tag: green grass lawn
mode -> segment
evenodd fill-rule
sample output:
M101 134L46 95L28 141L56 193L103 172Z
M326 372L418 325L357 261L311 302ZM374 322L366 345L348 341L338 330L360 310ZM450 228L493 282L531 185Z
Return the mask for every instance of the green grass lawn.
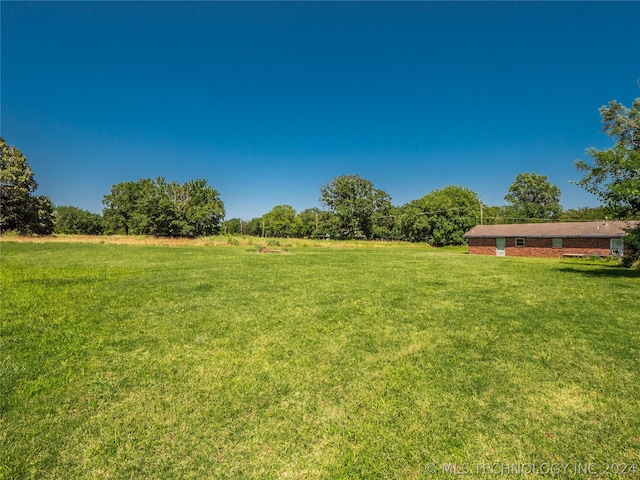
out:
M506 467L522 465L569 465L558 478L640 478L640 274L599 261L484 257L414 246L332 248L303 244L261 254L255 246L157 246L66 243L1 242L0 471L1 478L260 478L310 479L373 478L452 478L455 469L474 478L501 478L523 478ZM578 470L590 464L588 477Z

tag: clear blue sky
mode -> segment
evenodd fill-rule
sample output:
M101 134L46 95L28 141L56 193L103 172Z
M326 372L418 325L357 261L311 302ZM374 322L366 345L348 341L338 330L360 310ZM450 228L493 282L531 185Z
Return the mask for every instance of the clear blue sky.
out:
M102 198L116 183L160 176L180 182L202 177L220 192L228 218L252 219L280 204L290 204L298 211L319 205L319 187L341 174L358 174L389 194L397 206L449 185L462 185L475 190L486 204L499 205L518 172L544 174L563 191L561 202L565 208L597 205L597 199L568 182L581 178L572 161L584 158L586 147L608 148L612 141L602 133L598 108L614 98L628 106L640 93L640 2L291 2L1 2L1 135L24 152L34 170L39 194L49 196L56 205L71 205L100 213Z

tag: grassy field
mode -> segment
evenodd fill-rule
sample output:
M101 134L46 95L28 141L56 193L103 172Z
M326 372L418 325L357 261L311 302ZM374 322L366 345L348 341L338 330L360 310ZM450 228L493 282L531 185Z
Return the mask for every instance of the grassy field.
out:
M252 244L150 245L145 244L1 242L0 478L173 478L394 479L451 478L458 472L476 478L520 478L550 471L557 478L640 478L640 274L598 261L483 257L419 246L301 242Z

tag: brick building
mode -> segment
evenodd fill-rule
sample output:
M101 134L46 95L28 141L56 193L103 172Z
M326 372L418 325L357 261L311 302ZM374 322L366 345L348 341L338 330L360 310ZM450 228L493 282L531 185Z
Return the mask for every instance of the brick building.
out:
M623 221L606 221L547 223L525 224L487 225L478 225L464 235L468 245L468 253L473 254L504 256L525 256L548 257L579 256L607 256L611 255L622 256L624 252L624 243L622 237L626 234L625 229L635 226L637 222Z

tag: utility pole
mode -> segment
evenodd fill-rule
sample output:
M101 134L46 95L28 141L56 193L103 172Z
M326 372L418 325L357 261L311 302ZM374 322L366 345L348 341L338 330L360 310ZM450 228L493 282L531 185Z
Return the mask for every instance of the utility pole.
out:
M480 225L483 225L483 206L481 202L480 207Z

